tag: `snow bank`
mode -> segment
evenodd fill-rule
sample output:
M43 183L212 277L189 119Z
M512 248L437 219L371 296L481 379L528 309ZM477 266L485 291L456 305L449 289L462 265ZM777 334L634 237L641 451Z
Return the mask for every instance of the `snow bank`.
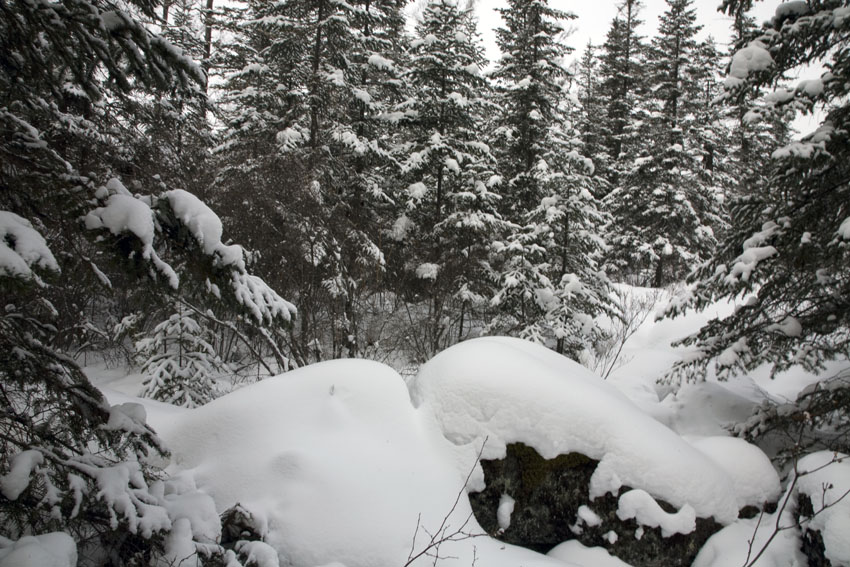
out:
M809 563L801 551L801 531L797 525L819 532L823 539L826 557L834 566L850 566L850 500L845 496L850 490L850 463L844 455L826 451L804 456L797 464L798 476L780 500L780 509L774 514L765 514L764 517L738 521L712 536L699 553L692 567L726 567L732 565L743 565L762 553L758 561L753 564L757 567L805 567ZM799 517L798 498L801 493L810 497L814 514L811 518Z
M414 402L433 411L446 437L456 444L474 452L487 439L483 455L485 459L504 458L507 443L521 442L533 447L545 458L550 459L560 454L578 452L601 462L592 476L589 495L591 499L609 492L616 493L622 485L642 489L680 509L689 504L700 518L713 516L719 523L728 524L736 520L738 511L731 479L721 468L669 429L645 414L614 388L581 366L541 346L517 339L489 337L467 341L445 351L423 366L411 385ZM474 489L483 489L483 473L474 478Z
M395 371L383 365L358 359L318 363L235 391L200 408L167 417L171 422L159 432L172 452L173 464L169 472L193 476L198 487L213 497L219 512L239 502L259 520L267 543L279 552L281 564L310 567L338 562L351 567L405 564L412 548L416 554L426 548L431 533L436 533L444 521L447 535L464 526L465 533L482 534L462 488L468 471L460 472L457 449L445 440L430 413L413 408L404 381ZM527 550L511 547L484 536L443 545L439 550L441 566L468 566L475 560L489 567L525 565L558 565L555 561ZM416 564L432 564L435 558L424 556Z
M779 476L769 459L761 449L739 438L717 436L689 439L690 443L720 466L732 478L735 496L739 509L749 505L759 507L768 502L776 502L781 494L781 486Z
M561 561L568 565L578 564L596 567L630 567L629 565L618 558L610 555L606 549L599 547L590 548L586 547L576 540L570 540L557 546L550 551L548 555Z
M799 493L807 495L812 502L814 515L808 525L809 529L819 531L823 539L826 557L834 566L850 566L850 457L839 453L822 451L807 456L800 460L797 467L800 472L797 482L797 489Z
M69 535L63 532L55 532L34 536L26 536L16 541L7 540L0 535L0 567L75 567L77 563L77 551L75 542Z

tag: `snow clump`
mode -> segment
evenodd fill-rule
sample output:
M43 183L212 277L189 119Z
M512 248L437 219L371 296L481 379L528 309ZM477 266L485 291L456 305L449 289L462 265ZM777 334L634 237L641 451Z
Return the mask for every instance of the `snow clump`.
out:
M58 264L48 247L44 238L32 225L29 221L9 211L0 211L0 276L4 275L28 279L34 276L30 267L35 266L56 272L60 271Z

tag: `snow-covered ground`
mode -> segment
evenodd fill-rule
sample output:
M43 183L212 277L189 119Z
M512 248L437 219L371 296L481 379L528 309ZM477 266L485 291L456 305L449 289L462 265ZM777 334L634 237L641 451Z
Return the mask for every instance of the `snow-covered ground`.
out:
M713 379L674 390L655 382L680 355L670 342L696 330L713 313L700 313L671 321L645 321L623 348L622 363L607 380L544 348L515 339L482 337L456 346L430 360L408 384L389 366L361 360L326 361L245 387L191 411L136 398L143 377L122 370L86 369L111 403L142 402L149 421L173 453L168 471L212 496L219 513L238 502L253 514L268 544L277 551L281 565L308 567L339 564L351 567L434 564L464 566L571 565L588 567L626 565L602 549L586 549L576 542L566 542L546 556L502 543L484 534L473 515L465 491L483 488L483 474L475 459L502 457L507 443L519 441L535 447L545 458L576 450L600 461L587 500L626 485L634 489L620 496L618 513L670 533L689 533L695 517L713 517L726 527L708 542L694 565L721 567L744 564L757 520L737 520L737 510L746 505L812 493L827 480L836 487L828 497L850 484L849 464L833 465L784 488L763 452L739 439L729 438L725 425L744 420L764 398L790 399L814 377L791 371L771 380L767 370L721 383ZM842 502L820 517L836 565L850 565L848 504ZM756 565L801 567L806 563L796 551L800 530L788 529L775 539ZM754 546L770 537L775 517L764 516ZM663 499L679 509L674 515L662 510L654 499ZM510 510L505 506L499 521L509 522Z

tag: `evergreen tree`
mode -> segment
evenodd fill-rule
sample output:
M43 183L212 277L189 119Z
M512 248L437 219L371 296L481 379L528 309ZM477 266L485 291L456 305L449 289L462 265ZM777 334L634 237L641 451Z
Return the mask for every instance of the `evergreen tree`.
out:
M212 180L209 155L213 142L208 117L212 110L205 92L207 80L203 84L193 83L186 89L171 88L168 92L159 93L153 100L143 97L137 102L140 106L137 119L144 132L132 146L134 166L141 171L135 175L142 178L155 174L170 185L180 187L204 198ZM185 56L200 61L204 56L203 34L201 16L195 0L172 0L169 4L168 19L162 22L162 37L181 50Z
M746 101L752 90L769 86L800 64L823 63L829 70L819 78L801 81L795 86L780 88L764 98L764 104L751 109L753 119L775 112L781 116L790 111L812 112L819 105L825 109L825 118L816 132L771 153L772 163L765 187L734 203L736 224L719 249L718 255L695 272L693 289L667 310L676 315L688 306L702 307L719 298L743 300L731 316L710 321L701 331L684 342L696 346L698 355L675 367L674 377L697 377L713 361L719 376L750 370L763 363L771 364L775 373L795 365L816 372L830 359L846 360L850 347L848 332L850 315L848 256L850 233L848 184L850 107L847 102L848 66L847 32L850 22L829 4L787 4L733 56L726 82L726 99L735 105ZM750 2L727 0L722 7L729 14L750 8Z
M766 88L755 85L749 85L746 92L737 97L733 104L722 105L733 125L728 149L730 156L732 182L730 199L745 198L749 194L766 190L771 163L770 154L790 141L790 127L779 113L763 112L764 103L760 100ZM753 17L739 12L734 15L730 45L729 59L733 56L737 50L746 47L747 42L758 33Z
M136 357L141 363L141 370L146 377L139 395L172 404L190 408L202 405L216 397L215 374L226 370L226 365L219 357L211 343L210 330L203 327L178 302L175 312L135 343Z
M611 160L606 143L608 131L606 120L602 119L606 114L606 103L602 86L601 63L597 55L597 47L589 41L578 65L575 80L580 111L576 120L576 124L581 137L581 155L589 156L593 161L596 177L595 182L596 196L601 199L611 190L606 176L611 167Z
M127 165L123 160L131 153L123 136L134 122L135 101L204 81L203 73L167 41L145 29L129 12L137 10L153 18L154 2L116 3L106 1L36 4L15 1L0 3L0 152L4 156L0 170L0 281L4 303L0 324L0 471L5 480L0 500L0 532L12 538L62 529L76 538L82 558L95 554L119 565L159 559L171 523L164 501L151 486L163 476L151 463L166 451L144 420L144 410L136 405L110 406L69 355L82 308L115 304L110 294L125 285L151 290L150 298L173 296L177 288L207 304L222 303L249 314L261 325L278 325L291 318L295 309L246 271L242 249L223 245L213 217L184 191L168 191L154 178L138 176L133 186L152 194L138 199L113 175ZM13 469L13 490L7 481Z
M404 115L404 143L398 148L403 190L395 198L398 205L392 235L395 242L393 253L398 290L425 313L418 355L427 357L467 335L476 311L486 305L490 292L487 248L494 232L502 224L495 210L499 196L494 192L495 164L488 145L482 141L479 128L492 104L487 102L488 86L481 73L485 62L471 10L460 9L454 0L434 0L428 4L416 29L417 36L411 45L409 68L406 78L412 97L397 110Z
M234 229L246 232L252 245L266 251L257 268L298 299L301 315L292 337L292 347L301 364L321 356L319 346L330 346L333 356L361 354L360 300L372 292L384 268L383 253L378 245L382 220L378 211L386 201L384 176L388 158L384 144L387 128L388 105L400 96L395 63L403 36L402 2L395 0L337 3L326 0L291 0L284 2L251 2L238 44L233 48L235 64L226 87L233 108L219 153L225 163L218 180L219 199L233 204ZM243 196L249 191L257 197L245 201ZM244 226L244 218L256 219L250 226Z
M651 79L650 117L643 125L647 142L631 170L621 177L618 186L605 198L615 218L611 239L614 258L623 276L637 277L639 282L658 287L684 277L692 267L706 259L712 252L716 243L715 232L724 225L720 212L721 200L712 178L713 158L707 151L716 142L701 121L710 119L703 110L706 100L704 76L711 71L711 62L699 57L701 49L695 38L699 30L691 0L667 0L668 8L660 21L659 34L653 41L649 68Z
M606 107L604 115L596 118L604 122L607 133L605 141L610 159L610 168L602 172L612 186L616 186L622 173L631 169L631 162L642 142L638 128L647 117L641 102L646 92L645 60L648 49L637 28L643 23L639 16L643 3L639 0L622 0L602 47L600 73L602 78L600 92Z
M498 30L498 41L504 55L494 73L501 85L498 137L499 157L503 182L503 213L514 227L505 242L494 246L499 258L499 290L492 301L503 311L491 328L530 338L577 358L582 350L591 346L602 332L594 324L594 316L610 310L607 279L599 264L602 250L599 235L603 218L597 210L593 163L578 152L584 145L575 128L578 112L567 95L567 73L563 59L569 49L558 40L564 29L562 22L574 16L550 7L541 0L513 0L501 11L507 27Z

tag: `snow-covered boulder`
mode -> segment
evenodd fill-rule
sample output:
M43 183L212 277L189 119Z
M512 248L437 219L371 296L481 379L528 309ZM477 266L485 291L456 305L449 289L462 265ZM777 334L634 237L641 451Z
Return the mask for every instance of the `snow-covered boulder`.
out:
M434 413L445 436L470 456L482 450L482 475L475 475L472 488L481 492L470 496L479 523L508 542L544 551L574 536L586 545L607 547L612 553L637 565L688 565L702 542L723 525L732 523L739 515L736 481L718 462L645 413L612 386L578 364L543 347L513 338L489 337L468 341L445 351L424 365L410 386L415 404ZM514 504L508 528L497 525L499 506L506 494ZM731 441L739 452L746 452L736 441ZM744 490L747 503L755 496Z
M351 567L405 564L410 556L427 551L414 565L432 565L438 552L441 567L480 565L513 567L562 565L556 560L488 538L475 520L463 487L469 471L462 472L456 448L445 440L431 414L413 407L403 379L386 365L359 360L339 360L313 365L245 387L194 410L170 416L161 423L151 420L172 452L172 471L192 476L198 487L214 497L219 514L239 503L252 517L253 526L278 553L281 565L308 567L338 563ZM459 540L428 549L431 534L452 535Z
M679 509L687 505L693 508L698 517L712 517L724 525L737 519L738 511L731 479L716 463L668 428L645 414L617 390L580 365L544 347L522 340L503 337L487 337L464 342L441 353L424 365L411 386L414 403L420 407L428 407L436 417L445 436L455 444L476 452L487 439L482 459L499 459L505 456L507 443L522 443L534 448L545 459L577 452L599 462L590 481L588 500L610 493L616 494L622 486L639 488ZM483 478L478 478L478 488L484 488Z

